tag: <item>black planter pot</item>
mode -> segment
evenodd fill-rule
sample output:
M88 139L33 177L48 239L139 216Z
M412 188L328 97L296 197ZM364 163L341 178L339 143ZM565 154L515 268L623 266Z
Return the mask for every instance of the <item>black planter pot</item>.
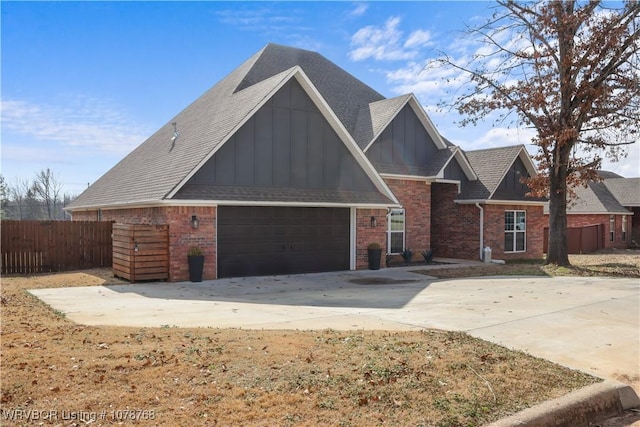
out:
M381 259L382 249L369 249L371 248L367 249L368 253L368 259L369 269L372 270L378 270L380 269Z
M204 255L191 255L193 256L188 256L189 276L191 282L201 282L203 275L204 259Z

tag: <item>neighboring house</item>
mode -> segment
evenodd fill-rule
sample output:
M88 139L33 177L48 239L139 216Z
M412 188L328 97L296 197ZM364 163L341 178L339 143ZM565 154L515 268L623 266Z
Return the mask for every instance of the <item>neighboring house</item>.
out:
M482 245L491 246L494 258L537 258L542 256L542 201L526 198L520 178L536 174L531 160L522 146L466 153L441 137L413 94L388 99L315 52L269 44L182 111L86 190L67 208L76 220L106 220L134 224L169 224L170 281L188 279L186 256L190 246L201 246L205 253L205 278L361 269L367 267L367 244L378 241L387 254L434 249L436 255L478 259ZM198 218L199 227L192 228L192 219Z
M604 179L605 185L609 191L616 199L618 203L630 211L632 216L626 215L620 218L620 226L613 229L619 230L618 235L621 242L627 242L627 246L640 247L640 177L633 178L613 177Z
M607 248L626 248L637 245L640 241L640 220L633 221L634 215L640 215L640 178L625 178L609 171L598 171L602 181L596 182L590 182L586 186L579 186L572 188L575 195L568 205L567 212L567 228L582 228L599 226L598 236L596 249Z

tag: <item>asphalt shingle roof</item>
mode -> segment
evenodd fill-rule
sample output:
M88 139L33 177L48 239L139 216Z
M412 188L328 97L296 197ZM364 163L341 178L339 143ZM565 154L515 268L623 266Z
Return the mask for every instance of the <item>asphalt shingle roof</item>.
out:
M469 182L458 196L457 200L485 200L489 199L499 185L506 172L516 159L524 147L520 145L512 146L479 150L469 151L464 152L468 160L478 177L478 180Z
M448 163L455 154L455 150L450 149L455 147L449 147L447 148L438 150L430 160L428 164L423 167L398 164L373 163L378 173L387 174L406 175L410 176L431 177L436 177L439 173Z
M264 101L300 67L353 139L362 150L378 135L412 96L406 95L388 99L316 52L269 44L242 64L169 121L99 179L69 205L70 209L155 202L167 199ZM479 180L470 182L461 198L486 199L499 183L500 179L522 148L518 146L464 153L478 174ZM310 191L278 189L265 194L239 187L207 190L181 187L180 197L192 196L198 198L211 199L215 196L227 200L238 200L243 197L253 200L306 200L310 197L339 203L344 195L337 191L331 196ZM448 147L439 151L427 166L419 168L407 168L406 175L436 176L453 156L455 147L445 140ZM382 194L375 195L353 195L352 202L375 203L389 200ZM178 138L172 142L175 121ZM385 173L384 166L379 172Z
M589 182L587 187L581 186L571 188L576 195L569 201L567 208L567 214L573 214L600 213L604 214L629 213L629 211L622 206L611 193L603 182Z
M412 95L404 95L393 98L384 99L361 105L358 112L356 123L353 134L356 141L363 151L371 141L372 143L374 137L384 130L384 129L406 103Z
M383 96L342 69L317 53L273 44L269 44L246 61L163 126L103 176L71 203L70 208L75 209L86 207L160 201L164 199L217 148L258 105L261 101L289 76L295 66L300 66L350 134L354 135L360 109L368 108L369 104L384 100ZM373 123L380 123L384 118L377 117L383 110L374 105ZM174 131L173 121L179 134L175 142L171 142ZM361 129L364 135L372 134L373 130Z
M635 207L640 206L640 178L613 178L609 179L605 179L603 183L619 203L623 206Z
M283 72L234 94L235 89L260 55L262 51L249 59L163 126L104 175L73 201L70 207L75 208L162 200L177 185L205 158L269 92L287 77L287 71ZM178 133L177 139L172 143L174 128L171 122L175 122Z

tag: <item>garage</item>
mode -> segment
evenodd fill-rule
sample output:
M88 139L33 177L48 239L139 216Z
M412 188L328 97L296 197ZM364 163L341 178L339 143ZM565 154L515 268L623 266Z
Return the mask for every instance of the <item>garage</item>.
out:
M350 208L227 206L219 206L217 223L218 243L218 278L234 277L348 270L350 266Z

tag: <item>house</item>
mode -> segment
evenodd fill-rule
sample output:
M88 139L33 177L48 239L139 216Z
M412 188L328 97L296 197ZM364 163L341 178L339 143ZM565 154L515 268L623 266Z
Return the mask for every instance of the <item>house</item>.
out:
M599 249L610 248L622 249L637 245L640 240L640 221L632 221L634 215L640 215L640 178L624 178L617 174L606 171L598 171L601 181L596 182L592 181L585 186L577 186L573 188L574 196L567 206L567 227L570 228L583 230L583 235L590 228L597 229L594 243L588 247L587 252ZM576 253L585 251L570 242L570 252ZM572 239L578 239L579 233ZM544 216L549 216L547 211ZM573 246L577 247L571 250Z
M188 276L186 257L190 246L200 246L205 252L205 278L361 269L367 267L367 244L377 241L388 254L434 248L436 255L478 259L482 245L491 245L495 257L541 257L542 201L525 198L526 189L519 179L536 173L524 147L465 152L441 137L413 94L388 99L317 53L269 43L158 130L84 192L68 208L75 220L99 220L135 224L169 224L170 281L186 280Z

